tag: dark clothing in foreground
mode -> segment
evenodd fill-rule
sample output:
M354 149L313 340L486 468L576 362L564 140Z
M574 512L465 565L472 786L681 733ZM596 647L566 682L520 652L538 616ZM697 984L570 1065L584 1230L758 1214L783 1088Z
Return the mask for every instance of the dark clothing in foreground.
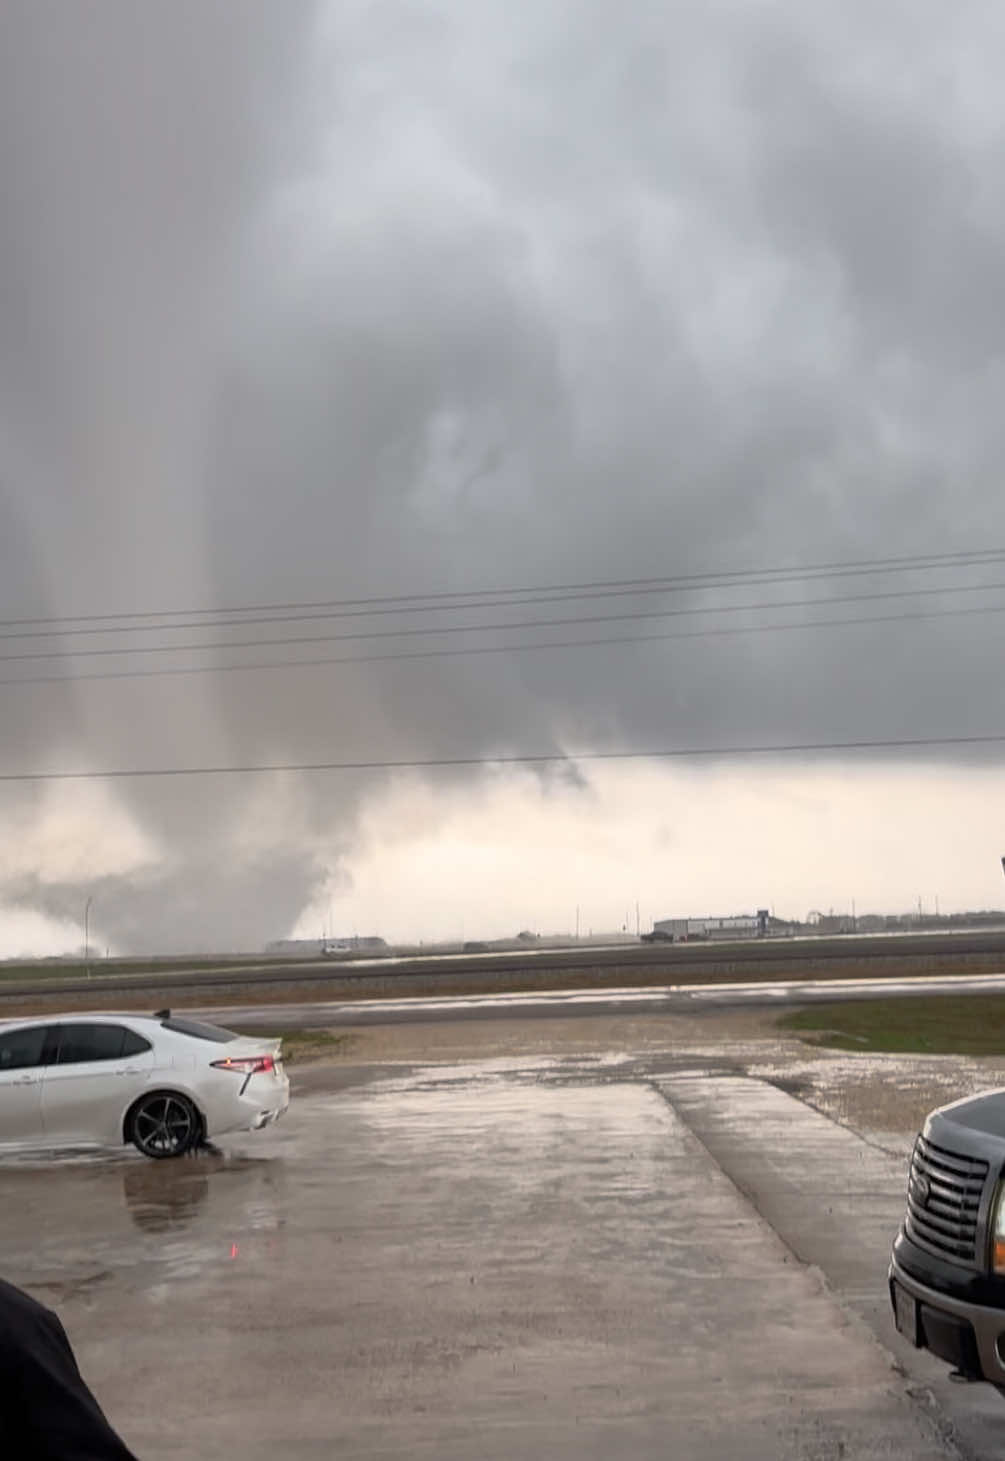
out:
M136 1461L132 1454L108 1424L98 1404L81 1377L69 1342L59 1317L16 1288L0 1280L0 1457L14 1461Z

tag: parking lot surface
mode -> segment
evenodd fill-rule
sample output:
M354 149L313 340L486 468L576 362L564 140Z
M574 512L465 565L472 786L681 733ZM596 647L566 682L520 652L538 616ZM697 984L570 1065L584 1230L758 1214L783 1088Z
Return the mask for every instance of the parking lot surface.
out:
M295 1457L557 1457L846 1458L974 1456L1002 1401L985 1389L956 1425L942 1372L888 1334L882 1300L883 1260L902 1201L902 1162L766 1082L657 1062L539 1056L354 1074L340 1089L302 1091L281 1127L178 1162L154 1164L132 1156L6 1162L2 1271L61 1313L95 1393L140 1458Z

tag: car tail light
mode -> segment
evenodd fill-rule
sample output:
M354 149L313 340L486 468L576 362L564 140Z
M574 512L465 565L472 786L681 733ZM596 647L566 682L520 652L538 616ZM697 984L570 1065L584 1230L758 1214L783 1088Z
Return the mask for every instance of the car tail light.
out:
M246 1057L228 1058L211 1062L214 1068L228 1070L244 1075L249 1075L257 1073L269 1073L275 1070L275 1059L271 1055Z

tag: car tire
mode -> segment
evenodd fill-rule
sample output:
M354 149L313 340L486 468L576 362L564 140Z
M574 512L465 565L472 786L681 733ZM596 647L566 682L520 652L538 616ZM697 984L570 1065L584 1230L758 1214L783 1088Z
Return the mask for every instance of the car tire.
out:
M143 1096L132 1108L127 1125L128 1137L141 1154L151 1159L160 1160L181 1157L201 1144L203 1137L202 1121L193 1103L185 1096L171 1092L155 1092Z

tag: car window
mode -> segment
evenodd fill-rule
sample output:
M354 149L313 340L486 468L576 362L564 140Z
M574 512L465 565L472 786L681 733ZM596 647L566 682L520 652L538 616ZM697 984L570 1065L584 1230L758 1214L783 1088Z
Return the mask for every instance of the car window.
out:
M152 1049L151 1043L133 1030L124 1029L124 1035L121 1054L125 1056L137 1055Z
M226 1043L239 1038L234 1032L211 1024L177 1017L170 1017L162 1020L162 1027L173 1032L217 1043Z
M107 1024L64 1024L59 1029L57 1064L64 1065L118 1059L123 1055L124 1038L127 1032L123 1026Z
M0 1034L0 1073L11 1070L35 1067L42 1064L43 1050L48 1027L42 1026L35 1026Z

